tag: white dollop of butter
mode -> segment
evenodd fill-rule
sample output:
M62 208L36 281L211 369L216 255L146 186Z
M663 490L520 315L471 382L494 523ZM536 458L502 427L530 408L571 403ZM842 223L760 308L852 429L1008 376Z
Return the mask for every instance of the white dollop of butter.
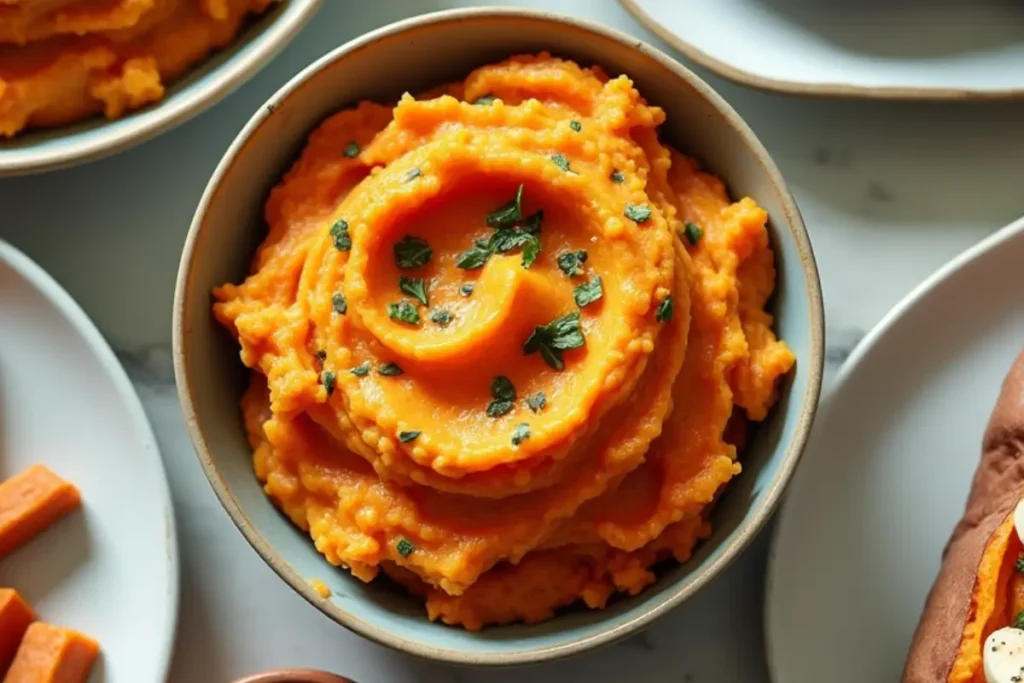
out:
M1024 498L1017 505L1014 512L1014 526L1018 537L1024 544Z
M1011 627L1004 627L993 632L985 641L983 652L983 664L986 683L1019 683L1024 682L1024 630Z

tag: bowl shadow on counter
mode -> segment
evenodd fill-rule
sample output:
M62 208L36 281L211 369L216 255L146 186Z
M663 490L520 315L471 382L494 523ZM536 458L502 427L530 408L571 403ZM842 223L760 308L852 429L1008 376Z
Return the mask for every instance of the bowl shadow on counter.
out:
M882 0L866 2L850 2L846 0L755 0L760 10L850 53L915 61L997 51L1014 47L1024 47L1024 5L1006 0L976 0L966 3L961 0Z
M663 138L697 159L708 160L708 170L726 178L735 197L755 196L769 212L779 280L776 294L777 330L791 345L799 361L768 420L755 432L743 457L744 472L722 495L713 514L714 533L685 565L665 568L658 582L637 596L618 600L602 611L571 610L553 620L536 625L497 627L474 633L427 622L422 604L382 582L365 584L327 563L317 552L307 534L294 527L268 500L254 476L237 402L248 380L233 339L214 321L208 306L182 309L179 332L196 420L202 425L207 474L225 506L260 555L314 605L372 639L436 659L469 664L548 659L580 651L580 640L592 645L632 634L638 620L700 587L708 574L719 572L756 534L797 456L790 450L813 413L813 397L821 372L820 302L811 254L800 249L799 219L744 136L727 130L732 124L695 86L655 76L632 45L618 44L602 60L610 74L630 73L641 93L668 111ZM497 46L485 29L450 49L459 53L439 60L375 59L376 72L401 74L399 88L375 78L366 90L349 86L321 87L333 70L353 69L370 51L357 47L343 62L326 66L300 86L302 97L289 97L288 89L273 98L249 123L260 128L238 149L232 171L223 173L217 192L234 199L230 204L211 198L204 220L211 226L196 233L184 298L212 303L208 292L217 285L244 280L252 254L267 232L261 213L267 194L299 154L309 133L330 113L353 105L358 100L394 101L404 90L415 92L443 81L463 78L472 68L521 52L539 52L552 44L541 29ZM556 54L590 66L586 43L593 38L583 32L572 39L562 37ZM302 580L322 579L334 594L329 600L318 598ZM246 160L260 157L258 182L243 170ZM422 50L416 34L387 37ZM230 224L248 226L243 240L235 228L215 229Z

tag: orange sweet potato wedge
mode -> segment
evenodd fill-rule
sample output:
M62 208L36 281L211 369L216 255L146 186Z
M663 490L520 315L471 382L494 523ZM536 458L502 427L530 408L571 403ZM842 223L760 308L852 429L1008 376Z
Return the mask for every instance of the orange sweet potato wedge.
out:
M989 635L1000 628L1012 625L1024 609L1024 575L1017 566L1018 560L1024 559L1024 548L1014 527L1014 510L1024 495L1024 354L1021 354L1008 374L983 439L980 462L975 474L963 516L953 531L943 555L941 568L929 595L911 645L902 679L903 683L985 683L982 648Z
M91 638L74 630L41 622L35 622L28 627L14 660L2 683L84 683L88 677L99 651L98 643Z
M0 672L7 670L13 660L26 630L36 617L32 609L23 599L17 591L11 588L0 588Z
M43 465L37 464L0 483L0 558L4 557L31 539L52 524L80 505L80 494L75 486L59 477Z

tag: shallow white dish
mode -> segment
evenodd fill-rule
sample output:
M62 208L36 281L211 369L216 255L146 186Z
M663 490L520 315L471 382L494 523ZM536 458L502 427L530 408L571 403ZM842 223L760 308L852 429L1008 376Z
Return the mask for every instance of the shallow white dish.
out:
M154 683L165 680L174 641L178 599L178 560L173 512L166 479L156 443L140 403L123 369L97 329L67 293L40 267L0 239L0 478L9 476L38 461L79 487L84 506L0 562L0 585L14 587L28 599L42 619L81 630L99 640L102 652L89 683Z
M897 681L928 590L938 570L941 552L962 511L980 452L982 434L1005 376L1024 341L1024 221L1020 219L951 261L910 294L869 334L846 363L820 410L805 456L782 507L770 556L766 596L766 650L775 683L863 683L867 681Z
M870 3L835 0L728 0L719 3L702 0L619 0L642 23L690 59L724 77L753 87L795 94L902 99L1024 98L1024 3L1004 0L947 0L875 2Z
M10 140L0 139L0 176L26 174L66 167L122 151L183 123L217 102L253 75L287 45L318 9L323 0L284 0L279 6L254 19L227 47L212 54L183 77L170 85L163 100L111 122L97 116L76 124L22 134Z

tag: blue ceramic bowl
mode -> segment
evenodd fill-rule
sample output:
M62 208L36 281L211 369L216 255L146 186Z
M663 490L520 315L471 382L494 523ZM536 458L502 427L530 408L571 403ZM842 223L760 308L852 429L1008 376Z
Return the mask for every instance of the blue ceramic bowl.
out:
M536 662L587 650L635 632L691 596L736 558L768 519L800 457L817 404L823 359L823 315L818 276L808 237L797 207L765 149L737 114L697 76L652 47L623 34L592 24L539 11L485 9L441 12L382 28L335 50L295 77L256 113L227 152L208 185L189 232L180 267L174 309L175 372L185 416L201 463L222 504L251 544L284 580L333 620L379 643L435 660L480 665ZM756 430L743 457L744 473L727 488L713 512L714 533L686 564L666 570L656 583L636 597L618 600L602 611L570 611L542 624L495 627L474 633L427 621L421 602L378 582L367 585L326 563L308 537L277 512L255 479L237 402L246 380L235 343L212 318L210 290L216 285L245 277L254 249L266 234L261 212L268 192L298 155L308 135L326 116L363 98L382 100L463 76L473 68L514 54L544 50L632 77L643 96L668 111L662 133L669 142L696 157L727 182L734 196L752 195L769 212L779 278L773 305L779 334L794 350L798 360L769 419ZM306 582L313 577L324 580L334 596L320 598Z
M218 101L253 75L287 45L318 9L323 0L285 0L247 25L231 44L215 53L169 87L165 99L116 120L108 121L98 116L76 124L20 135L10 140L0 139L0 176L26 174L67 167L122 151L183 123Z

